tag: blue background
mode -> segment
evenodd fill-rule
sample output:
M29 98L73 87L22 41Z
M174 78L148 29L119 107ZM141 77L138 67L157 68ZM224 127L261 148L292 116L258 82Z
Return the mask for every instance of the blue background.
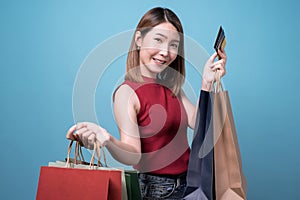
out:
M68 143L65 138L66 130L73 124L72 103L72 93L77 71L85 58L94 47L108 38L123 31L135 28L140 17L149 9L156 6L170 7L180 17L186 34L194 39L206 49L209 54L213 53L213 44L219 25L223 25L227 36L228 72L223 81L229 91L243 160L243 168L248 181L248 199L300 199L300 182L299 129L300 97L298 88L300 69L298 58L300 42L299 12L300 2L295 0L263 1L259 0L245 1L230 0L200 1L168 0L86 1L48 1L20 1L0 1L0 54L1 62L0 85L1 160L0 171L0 199L34 199L36 194L40 167L51 161L62 159L66 156L66 147ZM118 137L111 109L111 92L115 86L104 82L99 82L98 89L104 93L96 93L96 109L99 122L108 130ZM115 68L109 68L106 74L108 80L112 77L119 77L125 72L125 55L114 62ZM200 86L200 80L190 80L197 94ZM189 68L187 74L193 71Z

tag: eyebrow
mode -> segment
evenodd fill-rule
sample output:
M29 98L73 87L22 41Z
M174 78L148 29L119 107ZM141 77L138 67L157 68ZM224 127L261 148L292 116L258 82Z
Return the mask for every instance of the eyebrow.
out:
M166 40L167 38L168 37L160 33L156 33L155 35L158 35L165 38ZM180 41L175 39L176 40L172 40L173 42L177 42L180 43Z

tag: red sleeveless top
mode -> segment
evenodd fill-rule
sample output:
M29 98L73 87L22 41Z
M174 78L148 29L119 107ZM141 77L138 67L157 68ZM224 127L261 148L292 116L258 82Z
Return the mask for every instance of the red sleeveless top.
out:
M156 79L143 77L144 81L143 83L132 82L127 80L122 83L131 87L135 91L140 103L140 109L137 118L141 140L141 146L142 156L140 162L133 167L141 172L150 172L154 174L177 175L187 171L190 152L187 137L187 132L188 122L187 115L180 97L176 97L172 96L172 91L163 85L156 83Z

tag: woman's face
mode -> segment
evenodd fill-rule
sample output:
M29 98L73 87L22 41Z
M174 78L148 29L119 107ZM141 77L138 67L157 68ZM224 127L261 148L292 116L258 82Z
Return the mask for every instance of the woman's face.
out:
M180 35L176 29L171 23L165 22L154 27L143 37L139 37L139 33L137 33L136 38L136 42L139 47L140 45L140 66L142 75L145 76L155 78L157 74L161 72L175 60L178 54L178 50L180 41Z

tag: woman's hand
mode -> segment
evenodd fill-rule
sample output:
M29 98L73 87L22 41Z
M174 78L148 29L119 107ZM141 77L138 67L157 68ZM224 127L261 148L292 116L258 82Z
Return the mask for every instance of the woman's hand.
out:
M226 74L226 70L225 66L226 64L227 58L226 54L224 50L218 50L218 52L216 52L209 58L204 67L202 79L202 90L209 91L211 90L211 87L215 80L216 76L216 72L218 71L220 78L224 76ZM219 56L220 59L217 61L214 60Z
M101 146L105 146L110 140L111 139L111 135L103 128L96 124L88 122L80 122L73 126L69 129L66 135L66 138L72 140L76 140L80 142L85 147L89 149L93 149L94 147L94 142L97 141Z

